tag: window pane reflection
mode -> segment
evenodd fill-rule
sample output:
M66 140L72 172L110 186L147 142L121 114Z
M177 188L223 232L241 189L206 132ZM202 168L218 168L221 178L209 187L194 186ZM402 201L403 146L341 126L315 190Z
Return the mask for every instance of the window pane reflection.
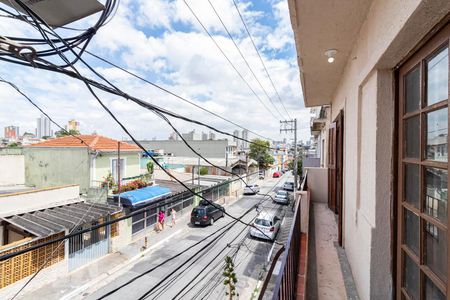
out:
M428 277L426 277L425 282L425 299L430 300L445 300L446 298L444 295L434 284Z
M409 296L413 299L419 299L419 269L418 267L412 259L405 253L404 272L404 286Z
M432 160L443 161L447 161L448 155L448 146L447 142L448 134L448 108L438 110L427 114L427 132L426 130L427 137L426 158Z
M420 108L420 70L417 66L417 68L409 72L405 77L405 109L406 113L415 111Z
M425 222L425 264L439 277L444 281L446 281L447 275L447 239L446 232L441 230L436 226L429 222Z
M434 168L426 168L426 191L425 208L425 212L429 215L439 220L444 223L447 223L447 201L448 197L447 180L447 170L438 169Z
M404 210L405 228L405 244L417 255L419 255L419 221L419 217L412 212L406 209Z
M446 48L437 55L431 59L427 63L427 102L429 106L435 103L439 102L448 98L448 48Z
M417 165L410 164L406 164L405 167L405 201L413 205L418 208L419 206L419 166Z
M415 117L410 118L405 121L405 137L406 151L405 156L409 158L419 158L420 144L420 130L419 132L420 127L419 116L415 116Z

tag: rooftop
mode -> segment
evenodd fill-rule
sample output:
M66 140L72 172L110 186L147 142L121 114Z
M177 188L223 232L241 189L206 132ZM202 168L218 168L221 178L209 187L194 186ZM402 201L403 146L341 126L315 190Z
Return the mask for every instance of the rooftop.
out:
M93 150L100 151L117 151L118 147L118 143L120 142L120 151L141 151L141 149L137 146L99 135L77 135L75 136L66 136L58 138L48 140L28 146L28 147L33 148L41 147L58 148L86 148L88 147Z

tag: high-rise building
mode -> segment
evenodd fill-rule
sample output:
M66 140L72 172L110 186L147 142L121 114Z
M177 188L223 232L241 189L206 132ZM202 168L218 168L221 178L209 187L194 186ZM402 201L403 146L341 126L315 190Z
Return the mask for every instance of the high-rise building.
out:
M236 144L236 146L239 150L240 147L239 147L241 144L241 140L237 139L240 138L240 131L238 130L234 130L233 135L234 135L233 140Z
M51 127L50 120L46 117L43 115L40 116L42 117L37 118L36 137L38 138L42 138L46 136L52 136L53 134Z
M248 130L244 129L243 131L242 129L242 138L246 140L248 140ZM248 142L244 141L242 141L242 147L243 149L247 149L249 145L248 146Z
M208 140L208 133L202 132L202 140Z
M209 132L209 138L207 139L211 140L215 140L216 138L216 137L215 133L211 132Z
M4 137L10 139L18 139L20 135L19 134L19 127L17 126L8 126L4 128Z
M73 119L71 120L69 120L67 125L67 129L68 131L72 130L79 131L79 127L80 123L77 121Z
M185 140L201 140L201 135L195 132L195 130L193 130L187 133L183 133L182 136Z
M168 140L169 138L169 140L173 140L175 141L179 139L179 137L177 133L176 132L172 132L169 136Z

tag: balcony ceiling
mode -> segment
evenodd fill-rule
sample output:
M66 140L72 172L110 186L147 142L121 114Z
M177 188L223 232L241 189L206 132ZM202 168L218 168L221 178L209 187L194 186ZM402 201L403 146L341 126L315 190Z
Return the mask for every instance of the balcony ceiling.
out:
M304 100L307 107L329 104L338 84L359 31L369 10L372 0L288 0L292 26L294 31ZM338 50L333 64L328 63L324 52L330 49Z

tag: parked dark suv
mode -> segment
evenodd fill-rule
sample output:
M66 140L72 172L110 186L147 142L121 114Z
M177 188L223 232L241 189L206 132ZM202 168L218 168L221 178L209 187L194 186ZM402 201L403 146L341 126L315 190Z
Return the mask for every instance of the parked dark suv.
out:
M225 210L223 207L217 204L212 205L205 201L200 203L200 205L194 208L191 213L191 225L213 225L214 221L224 216Z

